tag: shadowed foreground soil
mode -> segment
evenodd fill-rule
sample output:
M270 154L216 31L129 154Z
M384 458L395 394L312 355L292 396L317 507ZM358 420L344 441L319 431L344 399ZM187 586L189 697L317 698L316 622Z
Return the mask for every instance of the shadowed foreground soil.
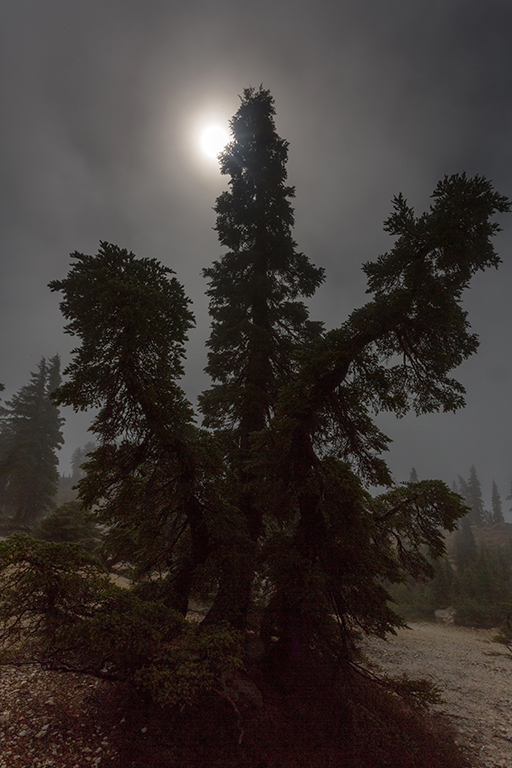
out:
M257 669L249 669L240 681L259 694L228 699L214 692L197 706L181 712L165 712L149 705L122 685L94 681L83 676L42 671L36 668L15 669L7 667L1 670L0 768L86 768L206 768L336 768L464 768L468 765L455 746L456 737L442 717L419 715L405 706L402 701L356 675L340 680L330 676L319 684L317 677L291 673L281 680L265 678Z

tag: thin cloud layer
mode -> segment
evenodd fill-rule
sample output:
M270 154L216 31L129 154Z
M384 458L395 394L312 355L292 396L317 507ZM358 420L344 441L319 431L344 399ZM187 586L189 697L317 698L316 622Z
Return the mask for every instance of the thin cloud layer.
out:
M194 302L198 325L191 335L185 385L192 399L205 385L204 369L208 319L201 269L221 253L215 235L212 205L227 181L200 155L196 140L197 126L208 116L227 123L245 86L264 84L276 98L278 131L290 142L289 180L297 186L295 237L302 251L327 270L327 280L312 304L312 312L332 327L342 322L351 309L366 299L361 263L388 249L391 243L382 228L394 195L401 190L420 213L429 203L429 196L439 177L464 170L490 177L499 191L511 196L512 53L510 43L512 8L506 0L403 3L372 0L307 3L264 0L256 6L231 0L188 3L148 2L70 3L63 0L9 0L0 10L1 126L0 218L2 366L0 376L9 396L27 381L39 358L61 352L65 363L74 340L63 335L57 297L47 290L48 281L66 275L71 251L95 252L100 239L112 241L141 255L159 258L174 269ZM398 479L406 479L413 464L421 477L451 479L475 464L485 490L494 476L504 497L512 476L510 385L510 265L505 263L498 272L480 275L465 302L481 342L480 353L461 368L460 377L468 389L468 407L459 414L382 421L395 441L390 462ZM87 440L83 419L68 418L63 469L72 451ZM497 248L506 262L512 239L512 227L505 218Z

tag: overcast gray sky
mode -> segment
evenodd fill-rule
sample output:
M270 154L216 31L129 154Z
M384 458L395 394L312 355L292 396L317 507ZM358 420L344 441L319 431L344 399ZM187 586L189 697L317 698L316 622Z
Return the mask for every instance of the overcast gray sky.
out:
M197 134L208 121L226 123L236 110L244 87L263 84L276 98L278 132L290 142L289 183L296 185L296 239L301 250L327 271L326 283L312 302L312 314L334 327L365 299L361 263L389 249L392 243L381 227L391 208L391 197L401 191L420 214L440 177L463 171L490 177L498 191L512 197L512 3L508 0L329 0L303 1L187 0L3 0L0 9L1 198L0 373L7 398L28 380L40 357L60 353L66 365L73 340L63 335L57 295L48 292L47 282L66 276L71 251L95 253L100 239L113 242L141 256L154 257L176 270L194 304L198 327L191 334L185 386L191 399L208 384L203 372L208 320L201 269L221 254L215 235L212 205L228 182L200 152ZM467 390L467 408L457 414L381 421L395 441L388 458L397 480L407 479L413 465L421 478L438 477L450 483L459 474L467 477L474 462L488 505L493 477L505 497L512 481L510 318L512 217L504 218L497 246L504 263L500 270L478 275L465 301L474 330L481 336L480 352L457 371ZM70 452L88 440L85 420L68 414L61 467L68 472Z

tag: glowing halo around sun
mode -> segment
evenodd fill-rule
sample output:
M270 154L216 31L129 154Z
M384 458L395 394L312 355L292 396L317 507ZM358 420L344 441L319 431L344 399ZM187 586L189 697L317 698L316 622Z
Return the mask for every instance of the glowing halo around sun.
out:
M204 129L201 135L200 140L201 147L204 153L211 158L216 158L229 141L229 136L226 130L220 126L216 125L211 125Z

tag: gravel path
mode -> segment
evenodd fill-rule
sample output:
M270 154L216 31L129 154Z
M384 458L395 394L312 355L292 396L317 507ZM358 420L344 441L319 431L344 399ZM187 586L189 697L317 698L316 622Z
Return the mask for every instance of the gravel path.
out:
M441 690L442 702L434 708L448 715L459 733L459 741L471 749L475 767L496 768L512 768L512 654L502 645L492 642L497 631L472 629L432 623L410 623L410 629L400 630L396 636L384 641L371 639L366 645L368 657L383 673L397 676L403 673L412 678L425 678L433 681Z

